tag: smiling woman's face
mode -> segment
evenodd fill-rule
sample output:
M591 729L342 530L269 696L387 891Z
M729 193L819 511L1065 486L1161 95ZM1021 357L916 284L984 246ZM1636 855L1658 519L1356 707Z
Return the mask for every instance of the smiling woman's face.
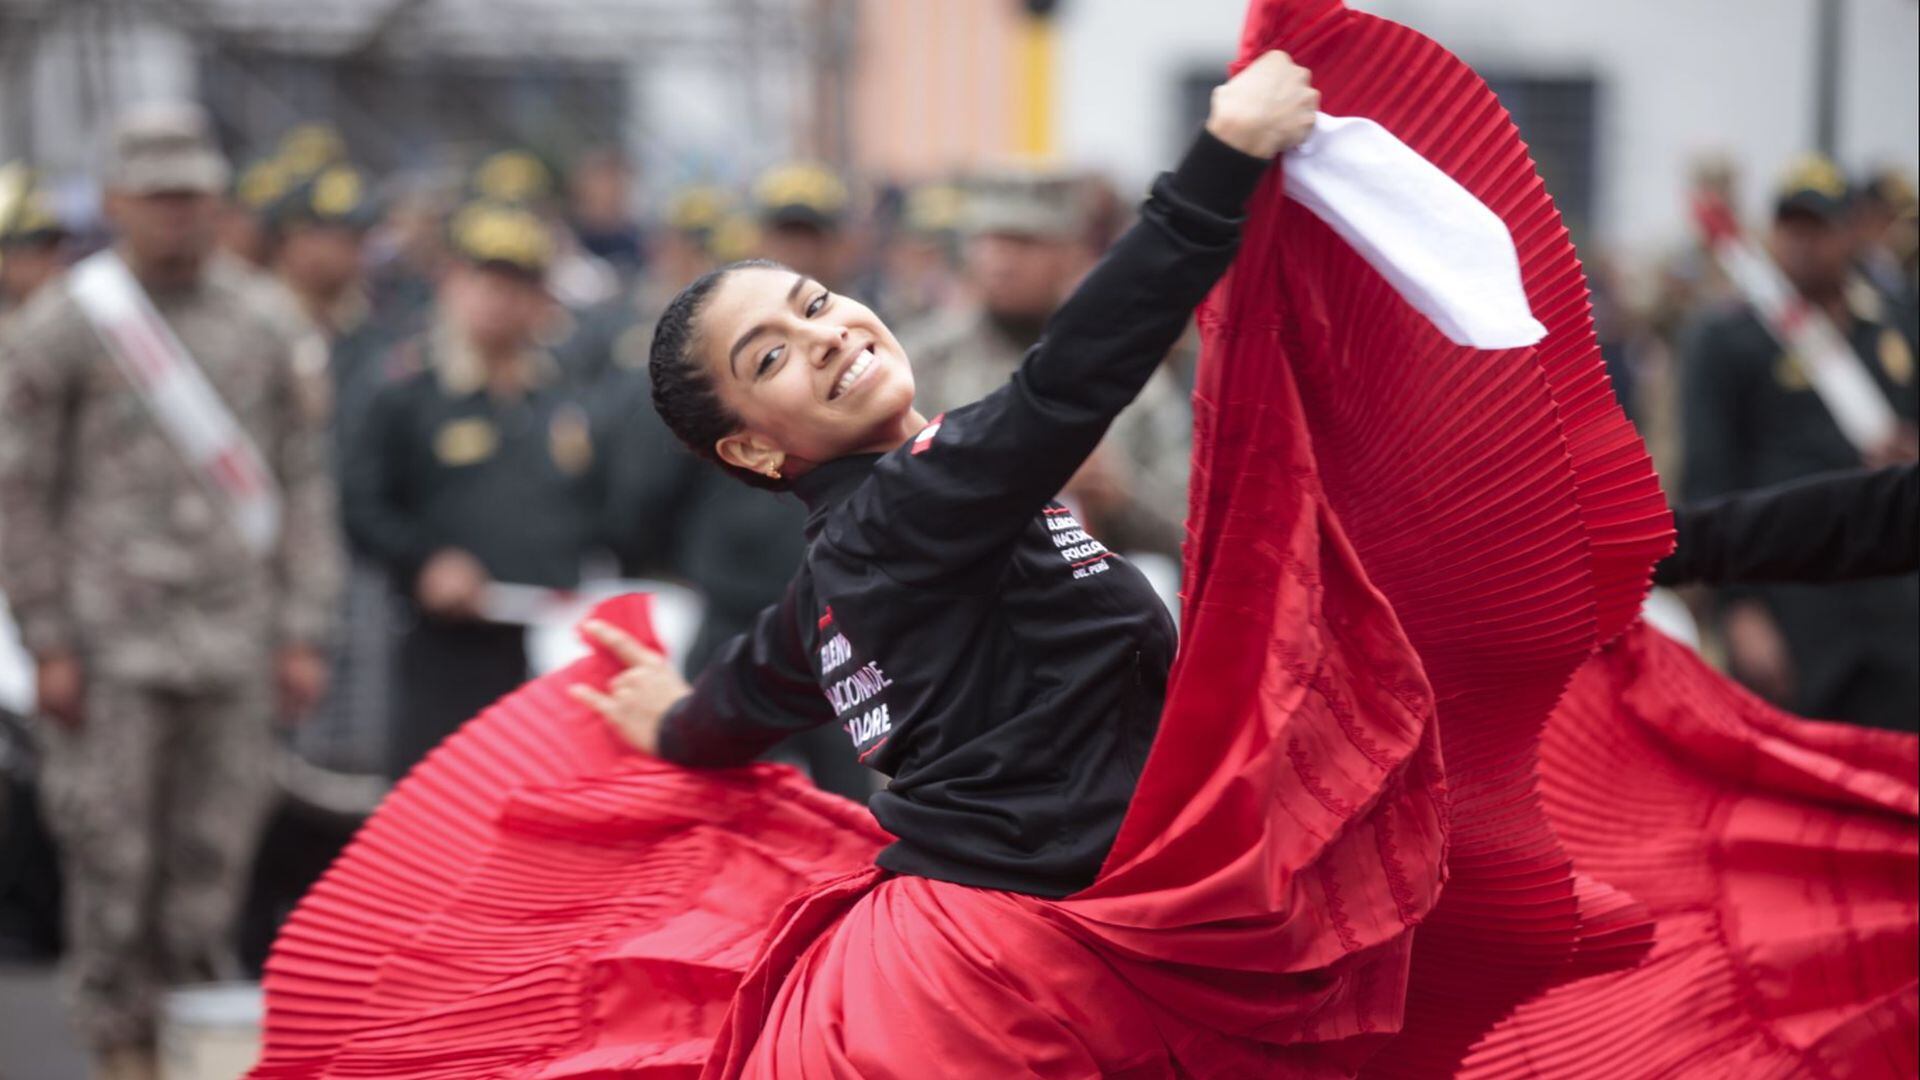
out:
M906 442L922 424L912 408L914 381L906 358L893 334L868 307L792 270L746 266L727 275L704 307L697 336L699 353L724 403L740 418L741 430L719 440L716 449L724 462L765 474L776 470L793 477L820 463L855 454L888 451Z

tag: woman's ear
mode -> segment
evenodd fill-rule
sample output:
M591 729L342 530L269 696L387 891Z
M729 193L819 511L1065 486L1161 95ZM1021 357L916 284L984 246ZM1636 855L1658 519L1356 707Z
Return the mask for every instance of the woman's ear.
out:
M723 437L716 442L715 447L718 457L724 463L773 478L779 478L781 466L785 463L786 454L756 434L745 432L736 432Z

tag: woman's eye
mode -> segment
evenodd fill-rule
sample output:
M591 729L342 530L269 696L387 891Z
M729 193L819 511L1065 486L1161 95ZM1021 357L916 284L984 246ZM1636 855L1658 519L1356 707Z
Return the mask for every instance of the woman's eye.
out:
M769 350L763 356L756 370L756 375L764 375L776 363L783 351L784 345Z
M806 310L806 316L811 317L816 315L828 305L829 293L822 292L811 300Z

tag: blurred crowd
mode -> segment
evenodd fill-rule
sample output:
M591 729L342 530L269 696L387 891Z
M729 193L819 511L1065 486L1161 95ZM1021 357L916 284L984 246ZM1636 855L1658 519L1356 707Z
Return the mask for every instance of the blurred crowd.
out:
M736 258L772 258L873 306L904 341L926 416L975 399L1009 376L1053 310L1127 223L1132 207L1103 179L1069 170L1012 165L917 185L892 185L797 161L768 170L743 190L694 185L642 206L639 164L610 147L559 163L510 146L475 155L460 176L368 176L337 132L315 123L231 168L196 108L135 109L115 130L101 177L105 228L63 221L24 162L0 170L0 585L38 678L36 738L15 737L38 797L11 797L0 835L0 936L46 939L59 932L44 847L37 846L36 816L60 849L77 1018L104 1075L148 1075L156 987L234 974L238 958L257 963L274 927L368 806L341 777L398 778L462 721L528 677L528 600L612 578L665 578L691 586L705 602L689 670L777 598L802 554L800 504L726 479L675 444L652 412L646 367L653 320L681 287ZM1897 171L1851 178L1812 158L1779 179L1771 214L1751 232L1813 314L1838 329L1898 422L1880 445L1850 443L1713 244L1683 240L1660 266L1631 268L1589 255L1599 335L1617 395L1647 436L1677 501L1916 455L1914 190ZM1756 589L1693 597L1711 648L1754 690L1809 715L1913 730L1920 708L1920 586L1903 579L1860 587ZM1109 547L1174 563L1183 537L1196 339L1190 334L1062 496ZM106 251L133 275L163 327L133 344L77 283ZM828 788L860 799L872 782L831 729L782 750ZM201 372L237 435L199 457L180 392L181 366ZM233 521L269 502L230 483L231 451L263 466L274 522L265 545L242 544ZM1702 168L1701 197L1737 206L1726 169ZM248 925L237 954L227 929L244 906Z

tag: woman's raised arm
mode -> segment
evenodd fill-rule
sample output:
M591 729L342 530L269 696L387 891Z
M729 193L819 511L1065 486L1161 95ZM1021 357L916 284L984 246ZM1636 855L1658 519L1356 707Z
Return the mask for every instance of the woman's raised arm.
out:
M853 507L858 536L842 536L840 542L874 557L904 581L962 574L1003 548L1084 463L1118 413L1137 396L1206 294L1226 270L1238 248L1245 202L1257 187L1272 156L1298 143L1311 129L1318 101L1304 70L1278 52L1267 54L1215 90L1208 124L1174 170L1157 179L1136 223L1113 247L1056 313L1009 383L980 401L937 417L906 450L885 457Z

